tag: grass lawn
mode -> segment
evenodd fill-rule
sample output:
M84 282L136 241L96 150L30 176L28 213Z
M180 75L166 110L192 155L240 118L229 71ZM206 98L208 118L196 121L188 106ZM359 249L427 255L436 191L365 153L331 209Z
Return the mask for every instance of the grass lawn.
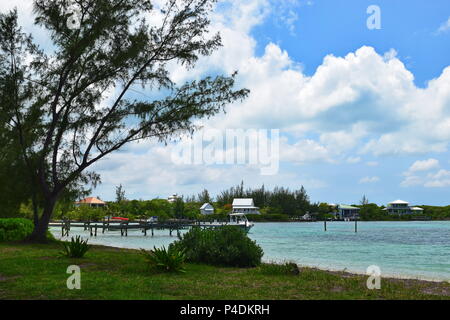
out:
M275 268L260 268L248 269L224 268L202 265L188 264L184 274L161 274L150 272L139 251L93 246L84 259L71 259L59 256L61 245L57 243L46 245L33 245L17 243L12 244L1 243L0 248L0 299L184 299L190 300L203 299L231 300L242 299L293 300L304 299L450 299L450 284L411 280L382 279L382 290L367 290L366 285L367 277L304 268L299 275L274 274L267 271ZM66 272L68 265L79 265L81 269L81 290L67 290L66 281L69 276Z

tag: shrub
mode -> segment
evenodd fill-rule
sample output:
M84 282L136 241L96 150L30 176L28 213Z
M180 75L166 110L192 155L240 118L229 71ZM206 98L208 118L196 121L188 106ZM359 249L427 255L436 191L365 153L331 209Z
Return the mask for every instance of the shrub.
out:
M82 240L80 236L76 236L76 238L71 237L71 242L62 242L63 248L62 254L70 258L82 258L85 254L90 248L91 247L87 244L89 240Z
M6 219L0 219L0 242L5 241L19 241L23 240L32 233L34 228L34 224L30 220L21 218L8 218Z
M174 242L171 246L186 253L186 259L191 262L234 267L253 267L257 266L261 263L261 259L263 255L263 250L255 242L251 240L243 230L238 227L232 226L226 226L214 229L207 229L193 228L181 237L179 241Z
M155 247L152 251L147 251L141 248L141 251L151 268L163 272L185 272L184 266L185 260L185 256L183 252L179 250L172 246L167 249L167 251L165 247L159 249Z

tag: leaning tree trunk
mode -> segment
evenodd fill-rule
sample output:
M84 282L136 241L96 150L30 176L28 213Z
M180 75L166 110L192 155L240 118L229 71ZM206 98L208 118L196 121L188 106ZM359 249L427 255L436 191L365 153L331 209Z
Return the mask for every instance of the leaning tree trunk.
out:
M44 207L42 215L38 220L32 233L28 238L28 241L33 242L40 243L44 243L48 241L47 236L47 232L49 223L56 203L56 199L52 198L48 198L50 199L45 199L44 203Z

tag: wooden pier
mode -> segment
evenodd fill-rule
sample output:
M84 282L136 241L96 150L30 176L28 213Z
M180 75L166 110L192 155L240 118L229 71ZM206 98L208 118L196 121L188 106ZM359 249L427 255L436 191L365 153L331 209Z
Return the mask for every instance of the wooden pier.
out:
M93 222L89 221L85 222L78 222L67 220L63 220L61 221L50 222L49 227L61 227L61 237L68 237L71 230L71 228L83 228L84 231L90 231L90 236L96 237L100 229L103 235L106 231L120 231L121 236L128 236L128 230L141 230L141 232L145 237L150 231L152 238L154 235L154 230L168 230L171 237L175 230L178 237L180 234L180 230L185 230L193 227L210 228L221 227L227 223L220 224L208 223L196 221L175 221L155 222L139 221L135 222L123 221L107 221Z

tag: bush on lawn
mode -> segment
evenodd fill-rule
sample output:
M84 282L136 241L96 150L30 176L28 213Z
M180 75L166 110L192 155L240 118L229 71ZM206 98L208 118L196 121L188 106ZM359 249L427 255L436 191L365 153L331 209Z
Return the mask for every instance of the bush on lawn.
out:
M76 238L72 237L70 242L62 242L63 250L61 253L63 255L70 258L83 258L86 253L90 248L88 244L88 240L84 240L79 236L74 237Z
M161 272L179 272L184 273L185 271L184 265L185 261L184 253L178 250L174 246L167 248L167 251L165 247L159 248L154 247L154 249L150 251L147 251L141 248L141 252L145 258L147 262L151 268Z
M31 220L20 218L8 218L4 219L0 219L0 242L11 241L18 241L23 240L33 232L34 226Z
M263 254L263 250L255 242L251 240L243 230L238 227L232 226L225 226L214 229L207 229L193 228L178 240L172 244L173 247L185 253L187 261L198 263L202 263L214 265L236 267L255 267L260 265Z

